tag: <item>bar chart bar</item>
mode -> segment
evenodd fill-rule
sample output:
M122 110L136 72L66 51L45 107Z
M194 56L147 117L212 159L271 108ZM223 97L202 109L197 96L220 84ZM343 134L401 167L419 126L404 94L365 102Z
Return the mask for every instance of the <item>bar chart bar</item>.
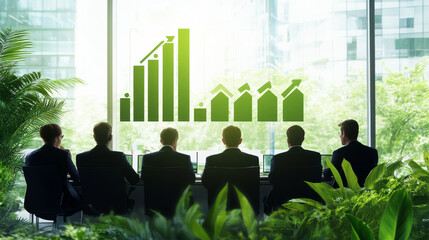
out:
M120 121L125 121L129 122L130 120L130 99L128 98L120 98Z
M144 66L134 66L133 69L133 91L134 95L133 110L133 120L136 121L144 121L144 98L145 100L144 91Z
M179 29L178 32L178 121L189 121L190 111L190 94L189 90L190 82L189 83L190 75L189 76L190 68L190 46L189 29Z
M163 121L174 121L174 43L165 43L163 46L163 98Z
M159 64L159 60L149 60L148 63L148 121L158 121L159 113Z
M206 108L194 108L194 122L205 122L207 117L205 116L207 116L207 112Z

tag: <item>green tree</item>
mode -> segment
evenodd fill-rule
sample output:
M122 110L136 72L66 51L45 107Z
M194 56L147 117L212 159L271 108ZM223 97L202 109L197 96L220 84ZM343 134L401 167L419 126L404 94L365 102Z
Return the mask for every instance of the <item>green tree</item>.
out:
M428 64L428 59L426 56L411 69L405 68L400 72L395 72L388 69L389 73L384 77L382 81L378 81L376 87L377 105L377 148L381 154L389 156L390 155L389 159L405 156L412 158L421 158L422 148L427 147L429 142L429 86L428 81L425 76Z

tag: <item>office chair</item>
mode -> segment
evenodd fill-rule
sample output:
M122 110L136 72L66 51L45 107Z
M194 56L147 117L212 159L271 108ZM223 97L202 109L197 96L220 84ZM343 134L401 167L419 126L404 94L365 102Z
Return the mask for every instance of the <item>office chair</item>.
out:
M24 166L23 171L27 186L24 203L24 208L31 214L36 215L36 228L39 228L38 223L38 218L40 218L53 221L53 228L57 228L57 216L63 216L65 221L65 217L80 211L81 209L76 207L76 208L65 207L62 203L66 186L65 185L66 180L57 166Z
M176 206L183 192L194 179L189 179L189 175L188 171L189 167L186 166L182 167L143 167L142 172L142 176L144 187L145 214L150 217L154 216L154 211L161 213L164 217L170 218L174 216Z
M124 178L119 170L115 168L105 167L80 167L78 170L79 172L83 196L84 208L84 214L92 216L97 216L101 214L107 214L113 211L114 213L119 215L126 214L132 210L133 202L127 198L126 184Z
M228 183L228 193L227 208L228 210L241 207L235 190L233 186L237 187L246 197L254 209L256 215L259 215L259 198L260 170L259 166L253 166L251 167L207 167L204 171L204 173L210 181L206 187L208 191L208 203L209 207L214 203L218 194L223 187Z

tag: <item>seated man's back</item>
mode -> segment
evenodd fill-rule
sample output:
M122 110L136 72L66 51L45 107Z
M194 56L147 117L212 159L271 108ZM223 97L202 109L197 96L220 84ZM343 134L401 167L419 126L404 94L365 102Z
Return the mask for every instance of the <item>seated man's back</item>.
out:
M142 164L141 175L145 188L145 205L146 215L153 216L156 211L167 217L172 217L174 214L176 206L183 192L187 187L195 182L195 176L192 165L191 160L189 155L183 154L176 151L178 139L178 133L176 129L172 128L167 128L162 130L160 137L160 141L163 146L159 151L144 155Z
M78 154L76 157L76 163L81 176L82 190L86 204L85 211L89 214L100 215L98 214L108 213L113 210L116 214L122 214L128 212L132 209L134 202L127 197L125 180L132 184L136 184L140 179L138 175L128 162L123 152L112 151L107 147L112 140L112 127L106 122L99 122L94 127L94 138L97 144L92 150Z
M372 169L377 165L378 161L378 154L376 149L366 146L361 143L357 141L350 141L347 145L340 148L334 151L332 155L332 162L339 172L343 179L344 184L347 186L346 179L342 168L342 164L343 158L350 162L354 172L356 174L360 186L363 186L366 179Z
M317 194L305 183L305 181L316 182L320 182L322 173L321 156L318 152L303 149L301 145L304 140L305 131L300 126L296 125L291 127L287 130L287 139L289 150L274 156L271 161L271 167L269 176L269 180L273 187L265 202L265 212L268 214L279 207L284 203L293 198L298 198L303 197L318 200Z
M217 154L207 157L204 171L202 177L202 184L208 189L208 202L210 206L213 203L218 193L226 182L236 186L243 194L247 196L255 211L258 211L259 207L259 161L258 157L253 155L242 152L238 147L242 143L241 131L238 127L230 125L224 129L222 135L223 136L222 140L226 148L222 153ZM230 185L228 192L228 203L227 208L230 209L239 207L238 201L236 197L234 188ZM249 167L254 167L258 168L247 169ZM238 176L239 174L243 177Z
M103 145L98 145L89 151L81 153L76 156L76 162L78 169L85 168L114 168L121 172L124 178L126 178L129 183L134 184L138 182L139 178L138 174L134 171L132 167L128 162L123 152L112 151Z
M364 183L371 170L378 164L378 154L376 149L366 146L360 143L357 139L358 138L359 126L357 122L353 119L349 119L344 121L339 124L340 128L340 138L341 142L344 146L334 151L332 155L332 163L341 175L344 186L347 186L347 183L342 166L343 158L350 162L354 172L358 178L358 182L361 187L364 186ZM324 172L324 180L329 181L332 177L332 173L330 169L326 169ZM338 188L338 185L334 180L333 186Z
M144 167L183 167L183 171L186 171L187 180L188 184L192 184L195 180L195 176L192 165L189 155L183 154L176 151L170 146L163 146L159 151L143 155L142 174L142 179L144 175ZM175 181L177 179L171 179L171 181Z

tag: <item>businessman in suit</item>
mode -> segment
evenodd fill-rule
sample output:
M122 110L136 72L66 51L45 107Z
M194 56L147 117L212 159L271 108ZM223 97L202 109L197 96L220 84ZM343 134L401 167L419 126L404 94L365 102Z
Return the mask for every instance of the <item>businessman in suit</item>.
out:
M226 168L236 168L255 167L259 167L259 162L258 157L241 151L238 146L242 143L241 132L240 128L231 125L223 129L222 136L222 141L226 148L223 152L218 154L207 157L206 160L205 169L202 176L202 183L208 190L208 194L209 206L213 203L219 189L219 185L218 181L222 181L216 173L211 170L217 167ZM259 172L257 177L258 177L257 181L259 184ZM231 203L232 208L234 204Z
M94 148L88 151L81 153L76 156L76 161L78 169L81 171L82 168L109 168L116 169L120 174L123 178L122 179L124 186L127 180L130 184L136 184L140 179L137 173L133 169L131 165L128 162L123 152L115 151L111 151L108 146L112 140L112 128L110 124L106 122L99 122L94 126L93 131L93 137L97 144ZM128 199L128 209L131 210L134 204L132 200Z
M26 156L26 166L57 166L62 175L65 186L63 195L62 206L65 210L73 210L79 211L81 208L81 199L79 195L67 179L69 175L72 181L79 184L79 175L72 161L70 152L68 149L64 149L61 145L63 136L61 126L54 124L46 124L40 128L40 135L45 145Z
M144 155L141 174L141 177L145 185L145 199L146 214L152 217L153 213L150 209L160 212L167 217L173 217L175 208L180 197L185 188L195 182L195 176L191 160L189 155L184 154L177 152L178 141L179 135L176 129L170 127L162 130L160 136L160 141L163 146L159 151ZM157 171L158 175L154 174L153 171ZM148 186L147 183L153 183ZM170 172L173 168L174 172Z
M294 125L287 129L286 133L289 150L285 152L272 156L269 180L273 188L264 201L264 212L268 214L277 209L284 203L293 198L298 198L303 197L318 200L317 195L306 185L304 181L317 182L321 181L322 168L321 163L321 157L320 153L302 148L301 146L305 137L305 132L303 128L297 125Z
M339 124L340 130L339 134L341 142L344 146L334 151L332 155L332 163L339 172L342 178L344 185L347 186L347 182L342 168L342 164L343 158L350 162L352 168L358 179L358 182L361 187L363 187L365 181L370 172L378 163L378 154L376 149L366 146L361 143L357 140L359 129L358 122L352 119L349 119L344 121ZM326 169L324 172L324 180L328 181L332 179L332 173L330 169ZM333 186L338 188L338 185L334 180Z
M142 179L144 175L144 167L185 167L187 182L192 185L195 181L195 176L192 164L189 155L183 154L176 151L177 148L179 135L177 130L173 128L166 128L161 131L160 137L160 141L163 146L159 151L143 155L142 174ZM175 182L175 179L171 179L171 181Z

